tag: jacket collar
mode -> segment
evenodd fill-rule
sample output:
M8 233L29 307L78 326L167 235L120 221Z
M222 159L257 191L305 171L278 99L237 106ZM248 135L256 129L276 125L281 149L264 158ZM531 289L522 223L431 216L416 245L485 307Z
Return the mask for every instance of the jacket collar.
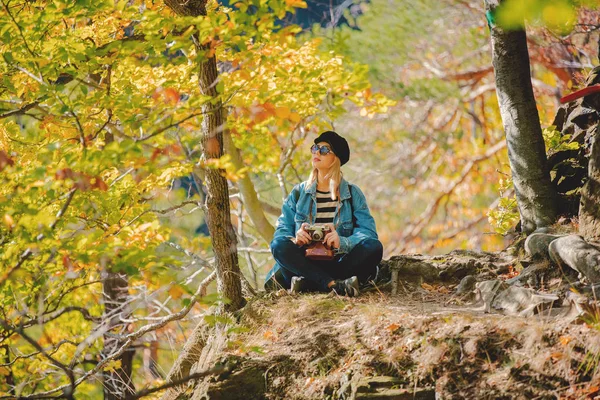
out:
M350 198L351 196L350 192L349 183L343 178L342 178L339 189L340 191L340 200L345 200ZM310 194L314 196L316 195L316 190L317 184L315 180L315 182L305 188L306 193Z

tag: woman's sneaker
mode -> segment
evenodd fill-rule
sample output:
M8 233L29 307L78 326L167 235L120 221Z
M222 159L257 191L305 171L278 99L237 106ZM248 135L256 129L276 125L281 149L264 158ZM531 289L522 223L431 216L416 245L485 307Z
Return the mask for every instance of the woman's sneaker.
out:
M291 278L290 293L300 293L306 290L306 282L304 277L299 276L295 276Z
M355 297L359 295L359 283L357 278L358 277L354 276L344 280L336 280L334 285L330 288L334 291L339 295L344 295L350 297Z

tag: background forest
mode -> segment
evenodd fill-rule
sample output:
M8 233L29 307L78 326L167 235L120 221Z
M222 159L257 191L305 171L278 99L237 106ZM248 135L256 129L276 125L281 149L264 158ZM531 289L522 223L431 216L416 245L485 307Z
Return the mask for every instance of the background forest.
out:
M343 170L347 179L358 184L366 195L387 257L404 253L440 254L455 249L495 251L506 248L519 234L519 218L496 93L488 23L481 1L455 0L406 2L381 0L361 1L245 0L223 4L196 2L203 11L193 16L171 1L36 1L0 0L0 345L0 398L60 396L67 398L113 398L116 388L160 386L197 321L219 322L212 307L232 297L210 285L217 275L208 212L212 206L233 217L229 239L235 238L244 294L260 291L265 275L273 263L268 246L282 202L294 185L308 178L308 149L317 133L332 128L347 138L353 155ZM497 16L510 26L526 18L532 82L548 154L574 146L552 126L562 96L582 86L593 67L598 65L600 18L595 2L543 1L507 1L510 12ZM230 208L206 203L206 187L216 184L224 176ZM222 141L201 135L215 110L222 110L227 124L218 126ZM214 84L203 86L208 61L216 57Z

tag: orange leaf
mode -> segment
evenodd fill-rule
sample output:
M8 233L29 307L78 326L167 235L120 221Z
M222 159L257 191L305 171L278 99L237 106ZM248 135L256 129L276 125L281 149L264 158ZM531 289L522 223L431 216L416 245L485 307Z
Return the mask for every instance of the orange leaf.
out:
M1 150L0 151L0 171L1 171L7 166L12 166L14 165L14 161L5 151Z
M562 358L565 355L561 352L555 352L551 354L551 358L555 361L556 361Z
M296 123L300 122L301 118L299 114L296 112L291 112L289 117L291 121Z
M305 1L301 0L286 0L286 5L290 7L303 8L307 8L307 4Z
M264 332L263 337L266 339L270 339L274 337L274 333L271 331L269 330Z
M220 148L221 150L220 144L217 138L216 137L212 137L207 140L204 145L204 148L206 156L210 158L218 158L220 154Z
M55 173L55 179L60 180L69 179L73 179L74 175L74 173L70 168L67 168L59 170Z
M561 336L559 339L561 344L564 346L565 346L573 339L569 336Z
M178 286L172 286L169 290L168 292L170 296L174 299L179 299L184 293L184 291Z
M391 332L389 333L393 333L399 329L401 327L397 324L393 323L391 324L385 328L387 330Z
M64 267L68 269L72 269L73 268L73 264L69 256L65 254L62 259L63 265Z
M164 96L168 103L169 102L170 102L174 104L178 103L180 98L180 93L179 95L178 91L173 88L166 88L164 91Z
M176 89L172 88L157 88L152 95L153 100L157 101L161 100L168 104L177 104L180 99L180 94Z
M428 291L433 291L436 289L433 286L426 283L422 283L421 286L424 289Z
M99 190L104 191L108 190L108 185L99 177L94 177L96 178L92 178L93 183L92 184L92 188L98 189Z

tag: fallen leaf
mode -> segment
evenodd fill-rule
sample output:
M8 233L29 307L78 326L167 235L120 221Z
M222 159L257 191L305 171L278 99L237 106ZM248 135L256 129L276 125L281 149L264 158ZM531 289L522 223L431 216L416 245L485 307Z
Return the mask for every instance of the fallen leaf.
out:
M565 346L573 339L569 336L561 336L559 339L560 343L564 346Z
M263 336L265 339L269 339L273 337L274 335L275 334L271 331L269 330L264 332Z

